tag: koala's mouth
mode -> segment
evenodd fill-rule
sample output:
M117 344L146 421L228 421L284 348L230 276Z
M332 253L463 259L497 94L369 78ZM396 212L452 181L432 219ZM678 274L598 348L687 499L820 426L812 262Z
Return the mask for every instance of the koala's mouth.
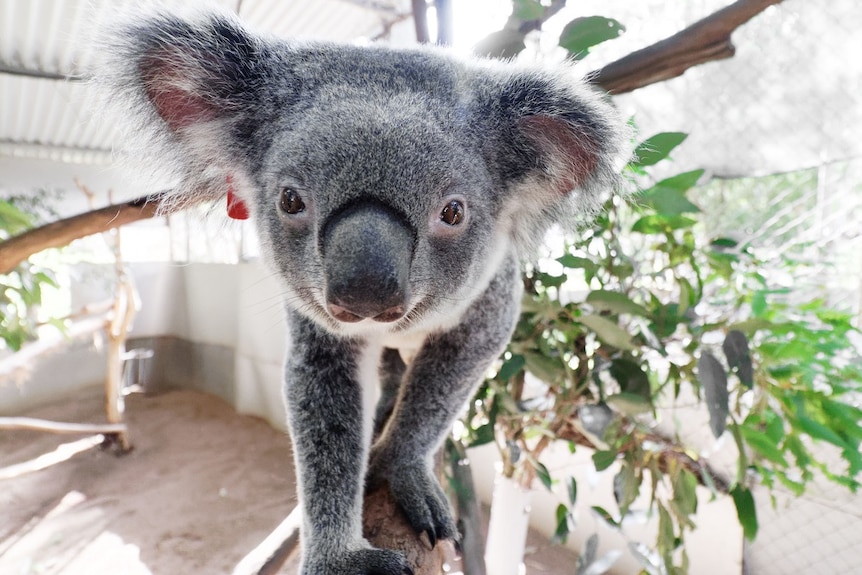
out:
M327 307L329 314L338 321L344 323L356 323L368 319L376 322L385 323L391 323L399 320L406 315L405 307L401 304L389 307L378 313L377 310L371 309L362 312L358 312L355 308L352 310L337 304L330 303Z

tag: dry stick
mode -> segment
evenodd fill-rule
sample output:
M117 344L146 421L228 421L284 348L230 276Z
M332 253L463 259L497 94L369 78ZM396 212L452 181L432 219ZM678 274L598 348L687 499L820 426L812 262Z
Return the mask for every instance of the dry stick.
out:
M739 0L732 4L695 23L674 35L645 48L634 52L598 70L591 78L591 82L612 94L626 93L648 85L680 76L689 68L711 61L733 57L735 50L730 37L736 29L770 6L783 0Z

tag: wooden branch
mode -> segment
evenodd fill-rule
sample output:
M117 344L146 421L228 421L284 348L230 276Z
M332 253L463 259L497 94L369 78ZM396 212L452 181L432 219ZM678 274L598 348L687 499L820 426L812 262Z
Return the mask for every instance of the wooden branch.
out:
M674 35L645 48L641 49L603 67L591 77L591 82L612 94L626 93L648 85L680 76L689 68L711 61L732 57L736 53L730 37L736 29L770 6L783 0L739 0L734 3L695 23Z
M33 254L48 248L65 246L73 240L108 230L137 221L153 217L160 205L163 193L148 197L144 197L94 210L56 221L27 231L0 243L0 274L9 273L19 264Z
M441 541L432 549L416 535L415 531L407 521L386 485L367 494L364 501L363 526L364 536L375 547L397 550L404 554L415 575L438 575L442 572L443 558L443 546L452 544L448 541Z

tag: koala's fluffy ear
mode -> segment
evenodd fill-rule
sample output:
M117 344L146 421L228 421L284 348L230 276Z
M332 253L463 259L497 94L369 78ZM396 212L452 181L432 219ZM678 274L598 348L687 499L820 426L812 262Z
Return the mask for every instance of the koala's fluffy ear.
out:
M132 114L137 120L128 136L136 145L136 155L156 155L160 164L168 164L180 177L175 199L182 201L193 195L220 196L225 193L226 178L241 183L256 146L252 139L256 126L265 119L268 108L261 93L270 75L268 68L272 59L265 44L246 32L231 15L218 13L191 15L186 19L160 12L117 24L102 39L105 60L97 77L104 86L103 91L122 115ZM129 125L128 118L123 118L123 124Z
M502 142L498 149L498 165L502 168L505 180L515 191L519 201L529 198L532 209L524 214L532 219L521 226L545 228L550 221L588 215L600 205L603 192L619 188L619 164L627 140L625 127L615 109L597 93L573 76L571 68L565 66L555 71L517 71L509 75L499 84L492 104L502 115Z

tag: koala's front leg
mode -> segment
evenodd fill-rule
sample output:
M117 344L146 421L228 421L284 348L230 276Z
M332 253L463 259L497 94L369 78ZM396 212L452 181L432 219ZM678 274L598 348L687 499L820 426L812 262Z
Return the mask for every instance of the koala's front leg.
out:
M492 281L484 294L472 304L458 325L446 332L430 335L405 373L402 389L380 438L372 448L368 476L369 489L386 482L417 534L425 534L432 546L440 539L456 538L457 533L446 498L433 472L433 456L450 430L455 419L491 364L506 347L517 318L521 291L517 266L513 257Z
M372 548L362 537L362 496L368 446L362 412L363 402L358 373L364 344L354 340L337 338L296 314L289 314L292 344L286 365L285 394L298 474L298 485L303 514L301 537L303 549L302 575L399 575L412 572L401 554L393 551Z

